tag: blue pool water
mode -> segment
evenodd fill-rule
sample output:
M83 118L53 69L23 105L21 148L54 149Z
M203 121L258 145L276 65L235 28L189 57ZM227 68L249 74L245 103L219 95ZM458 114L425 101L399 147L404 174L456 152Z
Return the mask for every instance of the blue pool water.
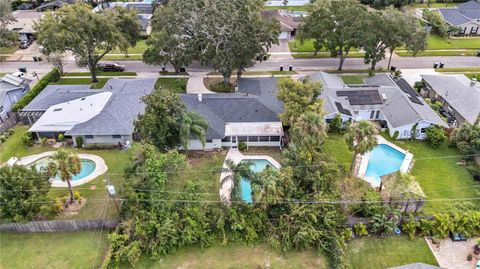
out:
M81 159L81 169L79 174L77 174L72 177L71 181L74 181L82 179L89 175L94 171L96 167L95 162L92 161L87 159ZM40 169L47 166L50 160L46 159L42 159L40 160L35 162L34 164L37 169ZM54 179L57 180L61 180L58 176Z
M253 202L252 195L252 190L251 183L248 179L244 178L241 178L240 186L241 190L241 199L247 203L251 203ZM251 171L257 173L261 172L268 166L275 168L270 162L264 159L256 159L252 160L244 160L241 162L247 162L247 161L251 163L250 166Z
M365 175L367 178L371 179L380 185L380 177L387 174L400 170L401 165L406 155L393 148L385 144L380 144L375 147L369 154L369 160Z

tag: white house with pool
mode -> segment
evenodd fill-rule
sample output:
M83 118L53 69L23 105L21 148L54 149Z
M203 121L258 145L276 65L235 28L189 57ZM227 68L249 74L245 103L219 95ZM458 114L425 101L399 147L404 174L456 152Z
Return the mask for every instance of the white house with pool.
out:
M388 127L389 133L392 137L397 133L399 139L409 139L413 137L417 139L426 139L426 129L432 126L436 125L444 127L449 127L439 116L422 98L410 85L407 81L402 78L397 78L385 73L380 73L372 77L365 79L364 84L352 85L346 85L338 75L320 72L309 76L312 80L321 82L323 87L321 97L324 101L324 108L327 114L325 118L327 122L331 121L338 113L344 122L351 120L355 121L362 120L378 121L384 128Z

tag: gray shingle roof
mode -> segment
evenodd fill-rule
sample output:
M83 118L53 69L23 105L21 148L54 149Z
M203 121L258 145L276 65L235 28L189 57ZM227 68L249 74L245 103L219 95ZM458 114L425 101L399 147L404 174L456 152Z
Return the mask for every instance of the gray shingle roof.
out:
M468 121L473 124L480 113L480 86L475 87L471 87L469 79L463 75L456 75L452 76L444 75L421 75L422 79L429 85L431 86L434 91L444 99L464 118Z
M425 120L437 125L446 126L446 125L436 112L432 110L424 100L420 100L421 103L414 103L409 99L410 95L402 91L388 74L379 74L366 80L367 85L346 86L342 86L343 82L339 76L321 72L310 76L314 80L320 80L324 86L322 92L321 97L324 101L324 107L327 114L338 113L339 111L337 103L340 103L343 109L348 111L367 110L381 110L382 112L393 127L398 127L418 122L418 121ZM368 105L352 105L348 98L339 96L344 92L353 91L370 91L375 90L383 97L387 97L382 102ZM374 84L369 86L368 82Z
M183 94L181 97L189 111L194 111L200 114L208 123L208 127L206 137L208 139L224 139L225 127L226 122L274 122L279 121L277 114L257 99L257 97L252 95L246 96L242 94L203 94L201 103L198 99L197 94Z
M238 91L241 93L245 93L256 96L258 100L273 111L278 114L282 112L284 106L282 101L277 98L277 83L278 79L273 77L268 78L240 78L238 85Z
M0 105L7 94L8 92L13 91L20 89L22 90L28 88L29 88L29 84L31 80L25 79L26 78L21 78L6 74L1 80L0 78Z
M439 11L445 20L449 23L454 26L458 26L467 23L476 21L480 19L480 2L474 0L458 5L457 8L445 8L439 9Z
M25 111L46 111L50 106L80 98L102 92L101 90L91 90L89 85L49 85L44 89L22 110Z
M70 135L111 135L115 134L124 135L129 135L133 133L134 128L133 124L138 115L143 112L145 108L145 104L141 101L141 97L150 94L154 88L155 79L110 79L103 88L104 91L111 91L113 94L109 101L104 108L99 114L88 121L77 125L65 134Z

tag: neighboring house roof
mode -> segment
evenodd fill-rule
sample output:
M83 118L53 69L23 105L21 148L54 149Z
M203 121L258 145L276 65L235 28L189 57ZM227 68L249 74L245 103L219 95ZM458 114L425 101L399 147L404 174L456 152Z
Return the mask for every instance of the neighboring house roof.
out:
M8 29L14 31L15 31L21 34L29 34L34 33L34 31L33 27L35 22L39 20L43 16L44 12L37 12L33 10L17 10L12 12L12 15L15 19L15 21L8 25Z
M46 2L36 8L37 11L44 11L46 10L59 8L65 4L70 4L75 3L75 0L56 0L52 1Z
M70 86L58 85L50 85L46 88L26 107L21 111L46 111L34 126L38 123L44 126L51 126L50 131L66 131L66 135L128 135L133 133L134 128L133 123L137 116L144 111L145 105L140 98L149 94L154 89L155 79L110 79L102 90L90 90L87 85L74 85ZM78 115L72 112L67 112L83 109L84 105L96 113L90 114L85 113ZM52 111L56 108L63 108L59 111ZM40 131L35 128L30 131ZM41 130L46 132L48 127ZM62 126L63 130L56 126ZM107 99L106 100L106 96L111 96ZM91 100L96 102L87 102ZM58 118L54 116L59 114Z
M413 264L409 264L395 267L388 268L391 269L443 269L440 267L431 265L423 263L411 263Z
M443 8L439 9L440 13L447 22L454 26L459 26L470 22L475 23L480 25L480 2L473 0L465 3L460 4L455 8Z
M202 94L202 101L199 101L198 94L182 94L181 97L189 111L194 111L201 115L208 123L208 127L206 137L208 139L221 139L225 137L227 123L256 123L279 122L276 112L271 109L258 100L256 96L250 95L246 96L242 94Z
M10 74L7 74L1 78L0 81L0 104L2 103L4 98L7 94L8 92L17 90L21 89L22 90L28 88L31 81L27 79L15 76Z
M458 112L464 119L473 124L476 120L480 113L480 86L478 82L474 86L470 79L463 75L422 75L422 79L440 96L448 102L450 106Z
M394 128L418 122L424 120L442 126L446 126L443 120L420 97L416 99L412 97L412 93L402 89L399 84L389 74L379 74L366 80L366 83L373 83L362 85L345 85L340 77L323 72L319 72L308 77L315 81L321 81L323 88L321 97L324 101L324 108L327 114L340 113L350 117L355 117L353 111L366 110L381 110L383 114L389 122Z
M148 2L108 2L97 5L93 10L95 12L99 12L104 9L107 9L117 7L121 7L134 9L136 10L138 14L153 14L153 4Z
M280 28L281 32L290 32L296 29L300 26L301 18L306 13L302 12L289 10L284 10L280 9L278 10L263 10L261 14L266 19L273 19L277 20L280 24Z

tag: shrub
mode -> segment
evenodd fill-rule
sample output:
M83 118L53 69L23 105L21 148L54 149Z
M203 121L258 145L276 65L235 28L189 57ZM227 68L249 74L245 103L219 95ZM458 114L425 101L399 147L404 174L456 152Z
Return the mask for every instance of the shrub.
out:
M87 144L89 145L84 145L84 149L89 150L107 150L118 149L118 145L108 144Z
M65 139L65 138L64 134L59 134L58 136L58 140L59 142L63 142Z
M343 133L344 129L342 119L340 115L341 114L336 114L336 116L330 121L329 126L329 130L334 133Z
M75 190L74 193L74 199L78 201L79 201L80 204L81 202L81 195L79 191L77 190Z
M353 238L353 233L351 228L346 228L342 231L341 235L344 240L347 241Z
M357 236L364 236L368 235L368 232L365 224L361 223L356 223L354 226L354 231Z
M426 129L427 140L429 143L433 148L437 148L443 144L444 144L447 138L446 139L445 133L442 127L436 126L431 127Z
M14 129L9 129L8 132L9 137L10 136L14 134L15 133Z
M78 148L82 148L83 146L83 137L79 136L75 138L76 143L77 147Z
M397 139L399 135L399 131L395 131L393 135L393 139L396 140Z
M58 69L54 68L41 79L19 100L12 106L12 111L17 111L24 108L26 106L50 83L58 81L60 78L60 73Z
M0 135L0 143L2 143L6 141L7 139L8 138L4 135Z
M45 137L41 137L40 140L40 144L43 146L47 145L47 140L49 140Z
M246 151L247 149L247 144L244 142L239 142L238 145L238 149L241 151Z
M33 139L30 133L24 133L26 134L22 136L21 139L22 144L26 146L32 146L34 143Z
M410 239L413 239L415 237L417 226L416 222L413 220L413 216L412 219L410 221L406 222L402 225L402 230L408 235Z

